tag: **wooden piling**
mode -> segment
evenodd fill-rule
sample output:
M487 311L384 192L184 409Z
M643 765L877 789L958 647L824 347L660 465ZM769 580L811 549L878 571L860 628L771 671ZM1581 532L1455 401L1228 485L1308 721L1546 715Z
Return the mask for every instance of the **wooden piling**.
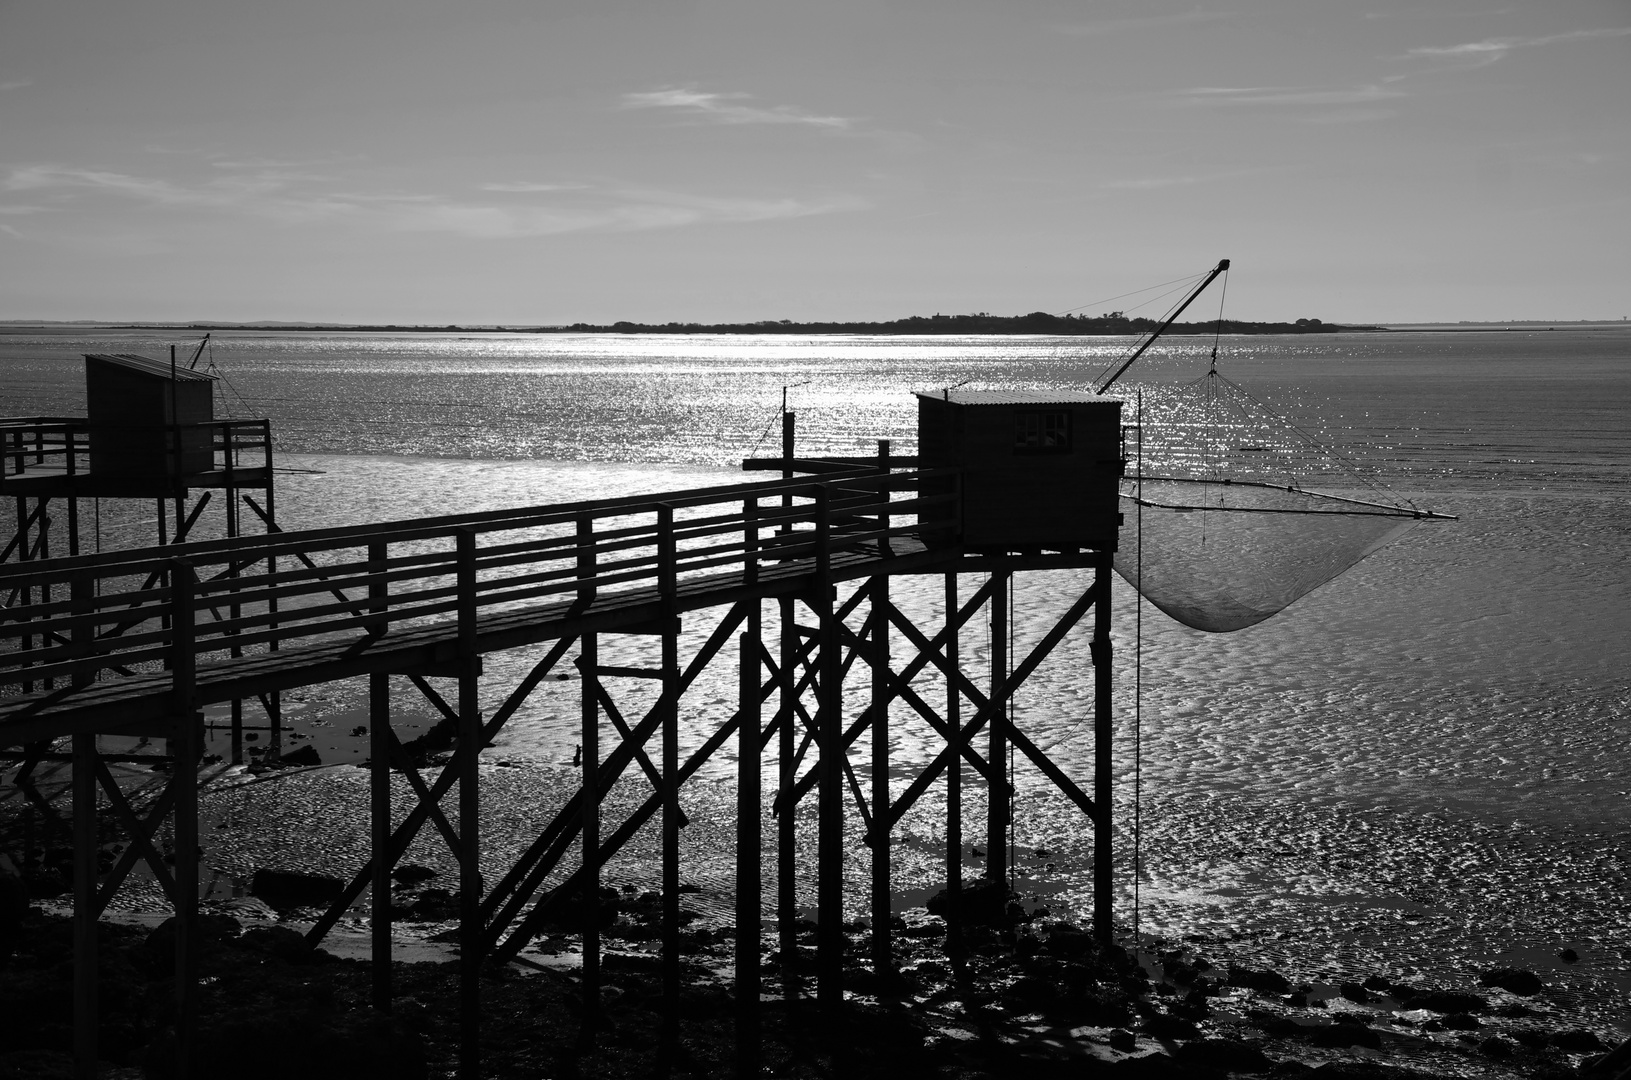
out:
M680 832L683 820L679 803L678 698L681 691L678 655L678 627L673 604L677 588L676 547L673 505L658 504L658 588L663 600L661 644L661 764L662 806L661 810L662 856L661 878L663 954L662 971L664 1002L662 1029L663 1060L669 1061L678 1039L678 1005L680 993Z
M891 833L889 827L890 708L888 611L890 604L889 577L880 576L873 579L871 585L872 622L871 649L871 813L880 826L875 830L871 854L871 933L874 974L881 979L893 974L891 931Z
M1113 940L1112 904L1113 892L1112 841L1113 720L1112 705L1112 648L1110 636L1110 607L1111 585L1108 556L1102 557L1095 571L1094 633L1090 649L1094 666L1095 702L1095 769L1094 802L1096 809L1094 855L1094 927L1100 944L1109 945Z
M194 708L196 664L195 645L194 575L191 562L178 559L170 562L172 655L171 660L174 716L171 783L174 789L173 840L176 1017L177 1021L177 1077L181 1080L198 1078L198 942L197 929L198 895L198 772L202 718Z
M598 633L586 632L580 636L580 747L582 816L581 846L584 883L580 909L583 915L581 982L585 1033L591 1040L599 1030L601 986L600 878L600 733ZM595 599L594 576L596 558L592 517L583 516L576 523L578 591L577 602L585 608Z
M1011 793L1008 786L1009 752L1006 726L997 720L1010 714L1005 702L988 727L988 760L994 768L988 794L986 876L995 882L1007 879L1009 867L1008 836L1011 810ZM1004 702L1008 677L1008 650L1010 574L1006 571L995 571L993 575L994 587L991 595L990 698L993 702Z
M460 1000L461 1034L459 1072L461 1080L480 1080L480 1026L481 900L482 882L479 863L479 757L482 739L478 692L480 656L477 646L477 615L476 532L462 527L457 533L458 654L459 658L458 695L459 824L458 828L460 879Z
M842 1005L843 923L843 774L846 755L843 739L841 634L834 606L834 589L831 576L831 518L830 491L826 485L814 486L816 563L815 582L811 605L818 621L817 759L817 1001L827 1009Z
M392 958L391 905L390 899L391 775L392 740L388 673L376 672L369 675L370 819L371 873L370 896L372 1008L382 1013L390 1013L392 1004L391 962ZM386 573L387 546L381 541L369 545L369 573L377 576ZM383 617L389 591L383 581L370 582L371 611ZM382 618L369 628L372 635L382 636L388 627ZM234 707L241 706L241 701L235 700ZM235 745L238 736L235 720Z
M962 846L962 760L959 754L947 768L945 856L947 881L946 944L948 959L956 970L960 970L965 958L961 912ZM945 575L945 606L947 626L950 630L945 643L945 655L950 670L957 671L960 633L955 627L959 611L957 573L950 572ZM948 730L955 739L961 728L960 711L961 693L954 679L947 678L946 718Z
M761 759L762 740L760 703L762 622L759 602L754 600L745 632L739 638L736 882L736 922L734 980L736 1003L737 1076L745 1078L759 1075L762 856ZM744 503L744 584L752 588L758 582L758 499L751 496Z

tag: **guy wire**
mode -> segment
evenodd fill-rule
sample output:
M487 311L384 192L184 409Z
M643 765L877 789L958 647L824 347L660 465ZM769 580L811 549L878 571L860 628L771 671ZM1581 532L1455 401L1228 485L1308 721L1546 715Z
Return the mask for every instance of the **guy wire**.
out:
M1138 496L1135 502L1135 593L1133 599L1135 617L1134 802L1134 817L1133 904L1135 950L1141 946L1140 933L1141 821L1141 695L1142 649L1142 445L1143 439L1142 390L1139 386L1135 408L1138 430L1137 456L1135 462L1135 488Z

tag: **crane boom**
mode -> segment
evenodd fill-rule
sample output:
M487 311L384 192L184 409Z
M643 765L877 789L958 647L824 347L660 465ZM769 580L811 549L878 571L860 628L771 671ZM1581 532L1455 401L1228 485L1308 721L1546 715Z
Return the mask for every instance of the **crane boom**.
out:
M1106 381L1103 385L1096 390L1096 394L1103 395L1135 361L1139 358L1204 290L1221 274L1230 268L1230 260L1225 258L1192 290L1172 313Z

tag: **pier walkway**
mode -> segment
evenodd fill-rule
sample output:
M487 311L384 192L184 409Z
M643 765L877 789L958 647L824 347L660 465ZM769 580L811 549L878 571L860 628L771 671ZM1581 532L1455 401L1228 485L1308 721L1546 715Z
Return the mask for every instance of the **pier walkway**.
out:
M1109 552L1082 548L972 549L960 542L960 468L924 469L884 452L878 459L757 462L784 471L780 479L636 497L320 530L268 534L0 565L0 748L21 747L21 777L65 739L72 741L78 1058L95 1064L95 920L137 860L146 861L177 910L177 1017L184 1048L197 1025L198 762L205 705L259 701L274 724L281 691L358 676L370 678L371 857L310 934L312 946L371 888L376 1007L391 1008L389 874L424 824L435 826L460 865L462 1075L479 1076L479 966L513 958L562 903L576 903L582 925L585 1003L592 1014L599 990L599 867L650 818L661 819L665 994L679 995L679 786L732 736L738 747L737 987L743 1071L753 1064L760 979L760 763L767 750L776 757L777 921L783 948L795 953L793 807L812 790L818 799L817 1000L842 1001L843 814L853 794L873 857L871 959L880 972L891 966L889 829L942 776L955 809L962 761L989 784L990 875L1005 875L1009 758L1018 750L1081 808L1095 832L1095 930L1110 936ZM478 870L480 799L478 752L575 645L582 682L583 784L499 882L484 882ZM1006 702L1090 609L1094 614L1096 766L1089 796L1008 720ZM1009 578L1015 571L1091 567L1095 580L1023 659L1005 652ZM406 675L458 731L451 760L424 779L392 731L389 679ZM164 737L172 765L167 791L143 814L128 805L97 755L97 735ZM681 699L700 670L724 656L741 670L738 710L682 765L676 736ZM893 703L926 718L946 744L903 793L889 790L888 715ZM548 643L543 656L489 717L476 707L483 655ZM920 629L889 601L888 579L907 573L945 576L946 624ZM650 634L662 659L648 670L600 665L597 640L603 634ZM648 802L622 823L601 822L601 800L619 775L635 766L652 784ZM991 619L990 685L978 688L958 664L958 634L979 616ZM97 874L96 816L111 809L133 839L112 872ZM623 718L609 689L623 679L656 680L660 692L642 716ZM859 716L844 717L843 680L853 664L871 671L869 702ZM682 667L678 649L680 622L718 616L704 646ZM948 823L948 885L954 898L961 885L961 825ZM406 775L416 795L405 821L391 806L391 773ZM944 704L930 703L911 683L926 669L945 676ZM762 641L764 604L779 606L780 642ZM871 734L869 792L850 755ZM971 597L958 597L958 574L990 575ZM173 858L158 851L160 821L174 821ZM564 879L555 872L574 846L582 854ZM456 691L446 698L426 680L452 678ZM891 636L911 645L906 663L890 651ZM600 747L607 718L620 739ZM440 805L457 788L456 816Z

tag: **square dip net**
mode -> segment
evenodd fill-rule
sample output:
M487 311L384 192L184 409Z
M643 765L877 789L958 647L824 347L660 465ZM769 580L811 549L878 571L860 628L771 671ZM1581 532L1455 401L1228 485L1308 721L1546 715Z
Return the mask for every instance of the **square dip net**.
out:
M1137 392L1137 423L1128 429L1131 473L1121 485L1123 520L1114 569L1156 607L1183 624L1207 632L1229 632L1262 622L1425 520L1446 517L1399 500L1308 431L1287 420L1216 371L1215 362L1208 374L1185 385L1147 385Z

